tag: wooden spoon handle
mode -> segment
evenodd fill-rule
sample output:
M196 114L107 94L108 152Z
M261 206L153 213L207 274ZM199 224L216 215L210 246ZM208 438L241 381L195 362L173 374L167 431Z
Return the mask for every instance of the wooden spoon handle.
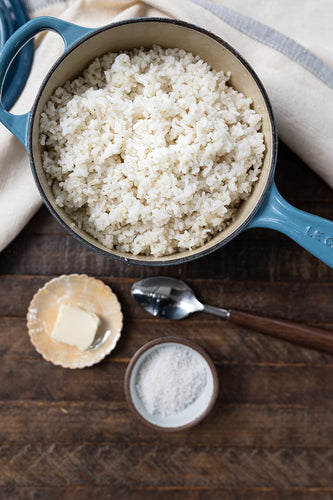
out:
M274 318L262 317L257 315L235 310L231 310L229 320L233 323L255 330L273 337L277 337L288 341L294 343L328 353L333 355L333 333L324 330Z

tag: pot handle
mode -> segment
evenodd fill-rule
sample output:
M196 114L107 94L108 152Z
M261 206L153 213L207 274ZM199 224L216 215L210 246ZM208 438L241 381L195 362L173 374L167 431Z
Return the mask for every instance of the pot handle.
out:
M260 208L246 228L255 228L262 227L276 230L288 236L305 249L332 268L333 268L333 222L297 209L284 200L273 183Z
M29 21L19 28L6 42L0 52L0 120L23 144L28 149L28 125L30 116L30 112L19 115L15 115L5 110L1 101L1 95L5 78L12 61L25 44L38 33L47 29L55 31L63 38L66 50L72 45L94 29L86 28L62 20L50 17L38 17Z

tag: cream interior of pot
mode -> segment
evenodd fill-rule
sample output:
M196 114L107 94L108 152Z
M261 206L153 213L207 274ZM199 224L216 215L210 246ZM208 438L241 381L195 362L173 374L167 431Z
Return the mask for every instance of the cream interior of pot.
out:
M32 136L32 156L40 185L53 209L66 225L80 237L98 249L118 257L135 260L139 263L174 263L183 261L205 254L228 241L237 234L249 219L261 200L273 174L275 156L274 133L267 101L251 73L235 54L214 38L198 30L181 24L159 21L142 21L109 26L95 33L65 55L50 73L41 90L33 117ZM40 114L45 104L56 88L63 85L65 81L78 75L94 58L102 55L107 52L126 50L142 46L149 49L154 44L158 44L164 47L181 48L198 55L218 71L231 72L231 86L253 99L253 108L261 115L263 120L262 129L264 136L266 150L261 175L248 200L242 203L234 220L226 229L218 234L205 245L193 251L187 251L159 258L143 256L135 256L108 249L85 232L77 228L66 212L55 204L52 192L46 180L41 161L41 148L39 144L39 126Z

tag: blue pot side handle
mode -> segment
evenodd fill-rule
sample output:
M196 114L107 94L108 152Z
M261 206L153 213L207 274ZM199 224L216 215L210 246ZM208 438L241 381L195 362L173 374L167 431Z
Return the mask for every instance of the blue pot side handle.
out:
M48 29L57 32L64 40L66 50L75 43L94 30L90 28L83 27L58 19L50 17L39 17L29 21L19 28L5 43L0 53L0 88L2 92L4 82L6 75L11 63L17 54L27 42L37 34ZM0 100L0 120L23 144L28 149L27 142L28 144L28 125L30 116L30 112L20 115L15 115L5 110Z
M333 222L297 209L284 200L273 183L261 206L251 222L246 227L246 229L262 227L276 230L288 236L305 249L332 268L333 268Z

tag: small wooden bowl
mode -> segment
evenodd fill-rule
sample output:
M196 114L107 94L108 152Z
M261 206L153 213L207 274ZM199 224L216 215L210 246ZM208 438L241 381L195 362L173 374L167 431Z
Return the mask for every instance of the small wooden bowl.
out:
M212 409L217 399L219 382L216 370L213 362L206 352L199 346L190 341L175 337L165 337L155 339L142 346L131 359L126 371L124 384L125 394L129 407L136 417L142 422L151 428L162 431L178 431L187 429L193 427L205 418ZM192 350L199 359L206 364L207 381L204 390L196 400L179 413L168 416L164 416L160 414L152 414L147 411L140 398L136 388L136 382L139 371L142 364L152 352L163 346L180 345Z

